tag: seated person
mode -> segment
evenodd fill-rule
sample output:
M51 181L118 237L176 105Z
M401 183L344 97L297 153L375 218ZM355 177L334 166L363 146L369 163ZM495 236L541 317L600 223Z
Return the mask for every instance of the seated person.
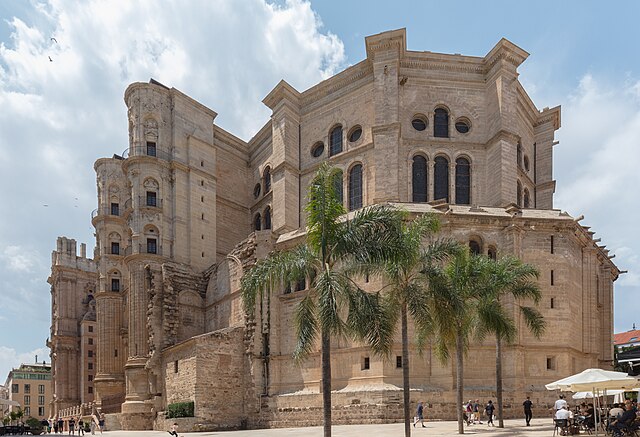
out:
M593 429L595 428L595 417L594 410L592 405L588 405L585 412L585 417L584 422L587 427Z
M619 406L621 405L617 403L616 402L613 406L613 407L609 412L609 417L616 418L624 413L625 410Z
M571 417L571 413L566 405L564 405L563 407L556 412L555 417L556 423L558 427L563 428L563 433L569 424L569 420Z
M636 418L636 414L634 410L630 401L625 402L625 412L615 420L611 424L611 429L614 430L614 435L622 435L622 431L626 426L631 424Z

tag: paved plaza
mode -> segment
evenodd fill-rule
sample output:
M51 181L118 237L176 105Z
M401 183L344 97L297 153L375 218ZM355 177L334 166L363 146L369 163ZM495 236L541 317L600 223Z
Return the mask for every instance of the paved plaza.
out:
M532 437L553 436L553 425L550 418L543 419L533 419L531 427L524 426L524 420L505 420L505 428L501 429L496 427L491 428L484 425L476 425L465 428L465 435L476 435L485 437L502 436L517 436ZM226 431L191 433L179 432L179 436L200 436L204 437L213 436L244 437L278 437L282 436L309 437L323 437L322 427L309 427L305 428L292 428L238 431ZM333 437L402 437L404 433L402 423L394 424L352 425L333 426ZM457 423L452 421L440 421L438 422L426 422L426 428L418 427L412 430L412 436L418 437L423 436L436 437L453 436L457 435ZM103 434L107 437L139 437L168 436L166 431L108 431Z

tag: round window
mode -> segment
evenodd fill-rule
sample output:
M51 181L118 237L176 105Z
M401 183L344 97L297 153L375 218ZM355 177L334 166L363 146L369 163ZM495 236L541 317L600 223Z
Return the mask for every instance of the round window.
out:
M468 121L464 120L459 120L455 122L455 127L458 132L464 134L468 133L470 129L470 125Z
M351 131L348 137L348 138L350 142L354 142L358 141L361 137L362 133L362 131L361 127L358 126Z
M426 129L427 125L426 121L424 119L416 117L411 122L414 129L418 131L423 131Z
M317 142L312 148L311 153L313 157L319 157L323 154L324 150L324 144L321 142Z
M254 188L253 192L254 198L258 198L261 192L261 184L259 183L255 185Z

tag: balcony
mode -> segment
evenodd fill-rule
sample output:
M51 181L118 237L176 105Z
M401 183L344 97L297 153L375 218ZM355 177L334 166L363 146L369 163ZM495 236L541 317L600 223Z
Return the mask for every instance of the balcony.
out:
M163 201L161 198L145 196L143 195L138 197L138 204L140 208L157 208L162 209L162 205Z
M145 157L161 159L167 161L172 161L171 153L158 149L157 147L153 148L148 148L145 146L140 146L138 147L132 147L125 149L122 155L125 159L129 158L138 157Z
M135 254L150 254L162 256L163 251L161 245L155 245L155 252L154 250L154 246L149 246L143 243L139 243L138 248L138 252ZM134 246L129 246L124 249L121 253L127 256L134 254L132 250Z
M102 207L94 209L91 213L91 218L92 220L98 216L105 216L120 217L122 216L120 211L119 208L115 208L115 209L110 206L108 207Z

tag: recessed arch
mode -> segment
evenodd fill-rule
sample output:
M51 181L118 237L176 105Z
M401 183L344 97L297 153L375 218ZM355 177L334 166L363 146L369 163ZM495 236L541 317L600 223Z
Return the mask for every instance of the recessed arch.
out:
M471 164L470 159L465 156L461 156L456 159L455 174L455 185L456 189L455 194L455 204L465 204L467 205L471 203L470 196L471 198Z
M351 211L362 208L363 204L363 164L359 162L352 165L348 173L349 177L348 184L349 193L348 206L349 211Z
M254 217L253 224L254 231L260 231L262 228L262 218L260 213L256 213Z
M443 106L439 106L434 109L434 114L433 133L434 137L443 138L449 138L449 123L450 113L449 109Z
M271 206L268 205L264 210L263 215L264 229L267 230L272 228L271 217Z
M264 195L268 194L271 190L271 171L270 166L266 166L263 172L263 177L262 175L264 189L263 190Z
M428 159L421 154L415 154L412 159L412 202L428 202Z
M435 156L434 163L434 193L433 200L444 200L445 202L449 202L449 158L443 155Z

